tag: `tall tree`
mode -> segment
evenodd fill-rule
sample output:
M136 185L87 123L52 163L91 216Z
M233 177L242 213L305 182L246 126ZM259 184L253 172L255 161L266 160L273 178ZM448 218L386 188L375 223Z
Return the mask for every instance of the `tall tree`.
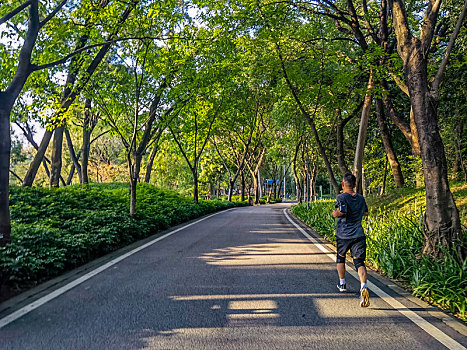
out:
M10 241L11 229L9 211L9 177L10 137L10 115L13 107L28 79L34 72L54 67L64 63L89 47L84 47L70 52L67 45L59 45L61 51L50 50L53 54L63 58L56 60L56 56L49 56L47 50L36 49L43 38L38 39L40 34L47 32L46 41L55 41L54 34L60 37L66 32L64 28L73 21L70 14L75 6L68 4L68 0L63 0L55 5L41 6L38 0L29 0L18 6L9 4L0 8L0 25L9 24L17 31L9 42L13 50L2 50L2 60L9 63L2 66L2 82L0 90L0 246ZM78 9L97 7L91 2L84 1L78 4ZM64 18L56 20L57 14L65 11ZM42 156L37 165L38 167L42 161ZM4 74L5 69L10 71ZM16 41L17 37L23 39Z
M445 53L442 59L437 72L431 82L428 73L428 66L429 54L442 2L441 0L430 0L426 5L425 16L418 35L414 33L409 21L405 0L392 0L391 5L398 52L403 61L403 66L416 126L420 141L421 157L424 171L427 207L424 222L425 246L423 252L437 258L443 254L442 247L455 251L461 260L467 258L467 247L462 233L458 211L449 187L446 157L443 142L439 133L437 109L440 95L439 89L449 56L467 12L467 0L465 1L455 27L448 41Z
M175 120L174 123L177 127L170 125L168 126L173 138L184 158L192 173L193 179L193 199L196 204L199 200L199 188L198 183L200 159L210 138L214 122L218 116L221 105L221 101L217 102L218 106L214 107L214 105L199 98L193 109L189 109L182 114L183 119Z

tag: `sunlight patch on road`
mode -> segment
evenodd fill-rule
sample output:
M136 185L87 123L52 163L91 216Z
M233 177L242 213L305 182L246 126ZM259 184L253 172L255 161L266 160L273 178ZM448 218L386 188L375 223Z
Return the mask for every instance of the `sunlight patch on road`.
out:
M306 268L311 268L312 264L320 263L319 259L312 253L307 245L304 245L302 240L283 240L280 242L273 242L262 244L257 244L223 248L214 250L203 254L200 259L209 265L224 266L246 266L257 267L278 266L301 269ZM310 267L306 266L310 263Z
M280 316L279 314L273 313L260 314L258 313L250 313L248 314L229 314L228 313L227 318L231 320L242 319L262 319L275 318L279 318Z
M275 309L277 308L277 304L275 301L271 300L239 300L235 301L231 301L229 304L229 309L234 310L239 310L260 309Z
M388 318L386 313L371 306L365 309L359 306L359 299L355 294L347 293L348 298L330 298L325 296L313 299L313 303L319 316L324 319L336 319L355 318L357 314L361 316L363 312L367 317L376 318ZM341 294L342 296L347 294ZM392 323L392 320L388 321Z
M198 295L178 296L174 296L168 297L172 300L177 301L195 301L218 300L231 300L254 299L266 299L289 298L316 298L325 297L329 298L331 296L338 297L342 297L347 296L341 293L333 293L329 294L317 293L299 293L293 294L286 293L282 294L235 294L231 295L227 294L223 295Z
M237 300L229 302L228 309L231 313L227 314L227 318L232 320L241 319L266 319L279 318L279 314L273 312L277 309L277 303L272 300ZM241 313L237 313L238 310Z

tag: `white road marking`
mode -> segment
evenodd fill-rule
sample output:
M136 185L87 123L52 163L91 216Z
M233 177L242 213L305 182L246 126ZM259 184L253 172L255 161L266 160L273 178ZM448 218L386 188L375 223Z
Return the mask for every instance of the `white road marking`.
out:
M405 316L414 323L449 349L454 350L465 350L466 348L434 326L426 320L405 306L382 290L371 282L367 281L368 288L377 295L384 301ZM290 218L285 208L284 213L287 219L303 234L319 248L323 253L332 253L320 244L311 236ZM353 270L348 271L355 279L360 280L357 272ZM335 262L336 260L336 256L331 254L325 254Z
M194 225L211 217L235 209L231 208L210 215L172 231L124 254L93 270L79 278L73 281L45 296L4 317L5 318L0 319L0 329L12 322L52 300L93 277L103 271L127 258L136 253L182 230Z

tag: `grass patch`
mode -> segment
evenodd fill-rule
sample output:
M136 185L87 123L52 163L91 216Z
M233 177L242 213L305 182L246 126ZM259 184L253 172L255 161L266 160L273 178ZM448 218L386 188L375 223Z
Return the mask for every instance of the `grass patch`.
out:
M369 198L367 202L370 212L369 217L363 219L362 223L367 237L367 260L369 264L383 273L402 282L410 287L414 295L418 296L455 314L465 321L467 317L466 313L467 287L467 260L462 263L448 253L441 261L434 261L430 258L421 254L423 247L422 221L425 204L424 191L417 189L402 189L390 193L383 197ZM335 242L335 230L336 220L332 217L331 213L334 208L334 200L311 202L308 210L304 205L292 206L292 212L316 231L322 234L331 241ZM457 203L464 203L467 192L467 185L453 186L453 192ZM465 212L465 206L460 205L459 212ZM467 230L464 236L467 241Z
M38 188L23 188L14 186L10 187L10 207L12 227L12 243L0 249L0 286L8 290L8 294L14 294L26 289L138 240L147 237L167 228L209 213L228 208L246 204L221 201L200 201L197 206L191 198L183 197L174 192L160 190L149 184L137 184L137 213L133 218L129 216L129 189L127 184L115 183L113 184L91 184L87 187L75 186L56 189Z

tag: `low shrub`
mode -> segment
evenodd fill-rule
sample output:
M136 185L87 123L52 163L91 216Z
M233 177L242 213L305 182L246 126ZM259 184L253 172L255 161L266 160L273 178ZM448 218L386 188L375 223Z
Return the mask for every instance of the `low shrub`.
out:
M272 198L274 197L269 198L269 202L268 200L268 196L264 196L260 197L260 203L263 204L270 203L268 204L281 203L282 201L282 199L280 198Z

